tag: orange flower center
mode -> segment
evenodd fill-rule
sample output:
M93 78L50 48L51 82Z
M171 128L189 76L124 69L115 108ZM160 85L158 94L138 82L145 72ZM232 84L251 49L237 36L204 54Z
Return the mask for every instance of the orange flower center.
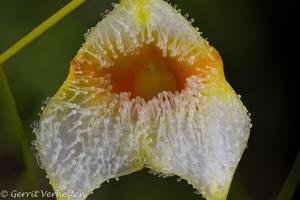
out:
M80 66L80 70L82 70L84 74L92 74L96 77L110 75L110 84L112 87L112 92L118 93L125 92L131 92L131 98L134 98L138 96L148 100L155 96L162 91L176 92L185 89L186 79L191 76L194 75L202 77L206 76L208 72L201 70L207 66L214 66L219 65L221 61L217 52L213 52L212 56L205 56L198 61L190 65L186 60L180 61L175 57L169 56L171 55L163 56L162 52L154 43L145 45L139 49L139 53L125 56L119 54L117 59L113 60L114 64L108 68L101 68L95 59L88 56L84 58L84 62L80 64L77 58L74 59L75 65Z

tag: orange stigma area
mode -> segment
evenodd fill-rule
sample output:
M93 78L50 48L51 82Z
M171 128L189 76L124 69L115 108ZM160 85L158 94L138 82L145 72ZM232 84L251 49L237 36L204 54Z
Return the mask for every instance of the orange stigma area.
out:
M178 61L177 57L166 56L164 57L161 50L154 44L148 44L140 48L138 54L124 56L120 55L114 61L113 59L114 64L108 68L101 68L94 59L84 56L84 60L89 60L83 62L80 67L84 74L92 74L95 76L105 76L110 75L110 83L112 87L112 92L119 93L124 92L128 92L131 94L130 98L134 98L138 96L148 100L152 98L162 91L167 91L174 92L183 90L186 86L186 79L193 75L203 77L209 74L209 70L201 70L208 66L215 67L220 64L220 58L217 52L213 52L210 56L203 57L193 64L190 64L186 61ZM73 62L79 63L74 58Z
M140 53L136 55L122 56L117 59L112 67L103 69L103 73L107 73L111 75L111 83L113 87L113 91L118 93L123 92L130 92L132 98L139 96L145 99L150 99L160 92L165 91L175 92L176 91L180 91L185 88L185 79L194 73L193 68L184 62L178 62L176 58L168 57L163 57L160 49L152 44L144 46L140 49Z

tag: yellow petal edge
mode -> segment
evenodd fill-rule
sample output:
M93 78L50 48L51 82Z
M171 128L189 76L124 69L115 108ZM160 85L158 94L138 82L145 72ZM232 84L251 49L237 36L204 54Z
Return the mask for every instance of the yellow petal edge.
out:
M162 0L122 0L104 19L88 32L85 42L71 63L70 72L66 80L55 96L50 99L41 116L39 125L35 130L37 139L36 145L41 166L47 173L58 199L84 199L104 182L110 179L129 174L146 167L165 175L176 175L186 180L207 199L217 200L226 199L234 172L246 147L250 131L250 119L239 97L225 80L222 61L217 51L205 40L201 37L197 29L174 8Z

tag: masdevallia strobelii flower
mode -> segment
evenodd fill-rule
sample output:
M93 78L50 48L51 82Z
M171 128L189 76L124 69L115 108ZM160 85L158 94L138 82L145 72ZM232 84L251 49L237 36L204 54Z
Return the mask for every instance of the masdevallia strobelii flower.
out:
M86 40L72 61L68 77L56 94L52 97L43 111L38 126L35 130L37 139L36 144L41 165L46 171L55 191L70 191L83 192L86 196L72 197L57 196L58 199L83 199L107 180L132 173L145 167L163 174L179 176L187 181L207 199L216 200L226 199L234 172L246 146L250 130L250 119L239 97L225 80L222 61L220 55L178 11L162 0L122 0L107 16L87 33Z

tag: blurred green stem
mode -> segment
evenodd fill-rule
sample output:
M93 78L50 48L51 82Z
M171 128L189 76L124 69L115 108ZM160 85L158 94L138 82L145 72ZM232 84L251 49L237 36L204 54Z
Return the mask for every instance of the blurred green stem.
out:
M2 54L0 56L0 64L4 63L7 60L14 55L24 47L51 27L69 13L87 0L73 0L68 4L53 15L41 24L38 26L32 31L17 42L6 51Z
M300 174L300 150L299 148L296 159L290 172L279 194L277 198L277 200L290 200L292 199L298 184L299 184Z
M38 26L33 30L17 42L6 51L0 55L0 96L1 112L4 117L5 124L8 124L7 131L13 138L17 138L20 144L22 152L26 170L25 177L25 184L27 188L31 188L32 184L36 182L36 178L35 167L32 154L30 150L30 146L26 135L22 126L22 123L18 113L14 99L8 83L4 69L2 64L35 39L72 11L87 0L73 0L68 4Z
M35 167L32 154L30 150L30 146L26 135L22 126L22 123L18 113L14 99L11 91L9 85L3 66L1 64L6 61L31 42L59 21L69 13L86 1L87 0L73 0L33 30L17 42L6 51L0 55L0 94L1 98L0 100L1 106L1 111L4 117L6 124L10 124L7 127L8 132L12 137L17 138L20 144L24 160L26 170L25 177L25 184L27 188L31 188L32 184L36 182L36 178Z
M26 171L26 176L27 174L26 180L30 183L34 182L35 177L33 159L32 154L30 151L30 145L29 145L27 137L22 126L22 123L18 113L14 99L11 91L9 85L3 66L0 65L0 91L1 101L0 99L1 107L1 113L4 117L4 124L8 124L7 129L8 133L12 135L12 137L17 139L21 147L22 152L24 160Z

